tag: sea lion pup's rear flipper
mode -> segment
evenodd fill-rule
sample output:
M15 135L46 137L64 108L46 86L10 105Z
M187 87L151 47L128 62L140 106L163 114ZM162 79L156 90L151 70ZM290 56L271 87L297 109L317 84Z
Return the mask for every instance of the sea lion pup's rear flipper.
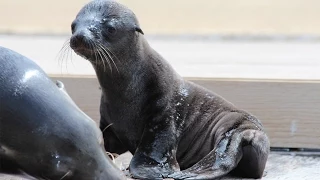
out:
M257 130L249 129L242 130L238 129L234 129L226 133L224 137L221 139L215 149L210 152L210 153L197 163L191 167L185 170L178 172L169 175L170 178L179 179L213 179L218 178L227 174L233 171L238 176L249 178L261 178L267 159L269 151L269 142L267 137L265 133L261 131Z

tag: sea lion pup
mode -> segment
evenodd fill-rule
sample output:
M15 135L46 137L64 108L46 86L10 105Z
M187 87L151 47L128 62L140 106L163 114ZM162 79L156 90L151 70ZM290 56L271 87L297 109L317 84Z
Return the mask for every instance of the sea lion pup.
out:
M63 82L54 83L39 66L27 58L11 50L0 47L0 152L0 173L17 174L26 174L38 179L65 180L69 179L80 180L88 180L125 179L125 177L119 169L117 169L107 157L104 151L102 136L100 129L96 126L95 122L80 110L64 90Z
M221 97L206 89L183 79L177 74L164 58L149 46L140 27L137 19L133 12L124 6L112 0L99 0L90 2L82 8L71 25L72 33L70 40L70 46L77 54L90 61L94 68L102 90L100 109L101 116L100 127L103 130L108 127L104 132L105 149L109 152L122 153L128 150L134 155L129 166L130 172L134 178L151 179L170 177L177 179L189 178L194 179L211 179L223 176L231 172L240 176L250 178L258 178L262 176L268 155L269 149L269 142L260 122L255 117L244 111L239 109Z

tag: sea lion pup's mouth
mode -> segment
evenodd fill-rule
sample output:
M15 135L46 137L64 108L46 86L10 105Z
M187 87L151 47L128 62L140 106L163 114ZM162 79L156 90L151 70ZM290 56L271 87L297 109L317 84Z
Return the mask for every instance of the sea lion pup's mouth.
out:
M95 50L95 43L91 40L85 35L78 33L79 34L74 34L70 39L70 46L77 54L83 56L81 55L86 55L93 54Z
M78 33L73 33L72 37L70 39L70 46L74 51L77 54L83 57L87 60L94 64L102 64L105 69L106 65L108 65L110 69L111 70L112 70L111 63L117 68L114 61L114 54L106 47L101 43L99 42L99 38L94 37L90 34L86 34L85 32L76 32Z
M112 72L115 68L118 72L118 68L116 63L115 60L119 61L112 51L104 45L103 44L99 42L99 38L93 37L90 35L85 35L78 33L77 34L73 34L70 40L70 46L74 51L77 54L83 57L90 62L95 65L101 65L106 72L107 68Z

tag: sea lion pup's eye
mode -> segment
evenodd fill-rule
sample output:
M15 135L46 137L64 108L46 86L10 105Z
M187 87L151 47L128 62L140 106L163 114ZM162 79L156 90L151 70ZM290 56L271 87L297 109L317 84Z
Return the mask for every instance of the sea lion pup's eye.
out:
M115 34L116 32L116 28L109 24L113 24L109 22L114 20L111 20L109 21L105 18L103 18L100 22L100 24L106 24L107 28L106 26L106 29L109 34Z
M107 29L108 33L113 34L117 33L116 32L116 28L112 27L113 26L108 26Z

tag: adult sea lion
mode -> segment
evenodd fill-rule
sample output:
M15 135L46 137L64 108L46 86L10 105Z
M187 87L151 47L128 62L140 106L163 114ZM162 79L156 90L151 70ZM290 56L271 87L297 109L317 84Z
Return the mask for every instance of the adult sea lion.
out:
M32 61L25 57L11 50L0 47L0 144L0 173L18 174L20 173L27 174L38 179L46 179L59 180L64 179L87 180L126 179L123 174L114 166L106 156L102 146L103 142L101 132L92 119L91 119L79 109L64 90L62 82L57 82L57 85L49 78L41 68Z
M112 124L104 133L105 148L111 152L122 153L128 150L134 155L129 166L130 173L136 178L151 179L170 177L177 179L211 179L223 176L231 172L240 176L250 178L260 178L264 170L269 150L269 141L259 120L251 114L239 109L221 97L204 88L185 80L177 74L165 59L149 46L145 38L134 13L126 7L112 0L99 0L90 2L83 7L77 15L71 26L72 34L70 41L71 48L79 55L90 61L94 68L102 90L100 110L101 115L100 128L103 129Z

